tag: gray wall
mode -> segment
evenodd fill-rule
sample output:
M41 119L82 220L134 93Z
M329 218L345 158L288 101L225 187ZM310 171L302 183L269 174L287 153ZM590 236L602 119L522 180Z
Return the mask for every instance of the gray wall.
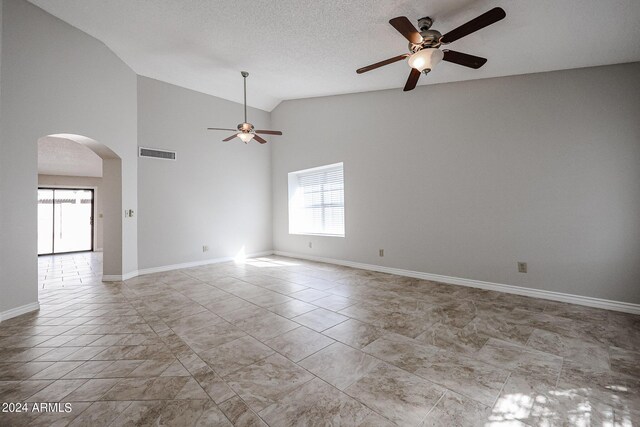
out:
M222 257L235 256L244 247L247 254L272 250L271 223L271 144L262 145L255 142L246 145L238 139L230 142L222 142L231 132L207 131L207 127L235 127L243 118L242 105L144 77L138 77L138 141L140 146L177 151L177 162L140 158L138 162L138 214L139 268L143 269ZM258 128L270 128L269 113L250 107L247 118ZM210 246L209 252L203 252L202 245ZM238 91L242 83L238 74Z
M255 125L283 129L285 136L269 138L269 145L220 142L226 134L205 131L206 126L234 126L243 117L241 105L137 76L103 44L23 0L0 0L0 145L0 312L37 301L36 237L37 139L56 132L84 135L108 146L122 159L104 159L103 196L118 202L106 205L104 222L122 241L122 252L111 267L115 273L235 255L243 248L249 253L275 249L460 277L640 303L640 119L640 63L420 87L411 94L396 90L283 102L272 114L250 109L250 119ZM346 238L289 236L287 224L287 172L342 161L346 164ZM137 145L177 150L178 162L168 162L137 158ZM516 273L516 260L529 262L529 274ZM134 209L138 215L122 220L122 209ZM379 248L385 248L385 258L377 257Z
M102 178L96 177L73 176L38 174L38 186L43 187L50 186L55 187L90 188L94 189L94 250L98 251L103 249L103 198Z
M0 162L0 198L2 202L0 217L0 243L3 266L0 311L22 306L37 301L36 189L37 185L37 140L42 136L59 133L69 133L83 135L96 140L112 149L122 160L121 168L122 184L121 196L123 207L136 209L137 194L137 151L136 146L137 128L136 75L103 44L23 0L4 0L3 5L2 26L1 98L0 103L2 154ZM125 219L119 232L122 237L122 252L112 266L117 271L107 272L109 267L105 258L105 272L112 274L137 270L137 230L135 217ZM105 211L105 224L109 221L120 223L121 210L119 205L115 210ZM105 160L105 180L112 168Z
M273 126L286 134L272 145L273 169L274 249L452 276L636 303L640 301L640 63L621 65L418 87L411 93L394 90L283 102L272 114ZM287 234L287 172L343 161L345 174L346 238L296 236ZM516 261L528 261L529 273L517 274ZM378 258L378 248L385 248L385 258Z

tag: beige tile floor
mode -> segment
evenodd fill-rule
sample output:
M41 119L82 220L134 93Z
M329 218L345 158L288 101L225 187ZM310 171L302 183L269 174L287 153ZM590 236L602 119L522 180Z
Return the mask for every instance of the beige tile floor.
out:
M0 394L2 402L70 402L71 413L0 413L0 425L78 426L165 425L306 426L310 425L411 426L615 425L628 426L640 424L640 317L584 307L280 257L254 259L242 264L225 263L143 276L117 284L100 282L101 259L98 253L40 258L40 311L0 323Z

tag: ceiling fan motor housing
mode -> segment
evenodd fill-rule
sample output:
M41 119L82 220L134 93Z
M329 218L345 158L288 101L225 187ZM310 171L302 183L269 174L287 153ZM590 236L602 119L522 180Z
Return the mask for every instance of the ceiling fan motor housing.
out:
M237 129L241 132L245 132L245 133L253 131L254 127L253 125L247 122L243 122L243 123L238 124Z
M440 39L442 38L442 34L436 30L425 30L420 33L422 37L422 42L418 44L409 43L409 48L412 53L414 53L425 48L438 48L441 44Z

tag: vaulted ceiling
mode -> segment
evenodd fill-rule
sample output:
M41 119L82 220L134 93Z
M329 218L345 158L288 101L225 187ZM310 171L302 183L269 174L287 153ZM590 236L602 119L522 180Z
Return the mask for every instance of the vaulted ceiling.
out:
M390 18L404 14L413 21L427 15L436 19L433 28L443 33L496 6L500 6L508 12L506 19L450 45L452 49L488 58L488 62L480 71L442 62L427 78L420 79L420 85L629 62L640 61L640 0L498 0L376 0L180 0L29 0L43 9L102 41L138 74L242 103L242 81L239 70L250 71L248 105L270 111L282 100L402 87L410 70L405 61L359 76L355 72L356 68L407 52L407 42L387 23Z

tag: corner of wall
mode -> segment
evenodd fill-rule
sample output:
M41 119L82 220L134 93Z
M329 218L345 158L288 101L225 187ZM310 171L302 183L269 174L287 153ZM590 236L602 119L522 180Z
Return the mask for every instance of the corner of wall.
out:
M3 176L3 158L6 156L1 156L0 159L0 235L4 235L3 210L3 199L2 195L4 190L2 184L6 181ZM3 18L4 0L0 0L0 99L2 99L1 92L2 94L2 65L3 39L2 35L4 26L3 23ZM4 253L4 246L0 244L0 277L4 277L4 262L5 258ZM1 102L0 104L0 150L2 150L3 145L3 141L2 128L3 130L2 122L3 116ZM0 284L0 293L5 294L5 290L3 288L3 280ZM2 302L4 299L0 303L0 312L2 312L5 308Z

